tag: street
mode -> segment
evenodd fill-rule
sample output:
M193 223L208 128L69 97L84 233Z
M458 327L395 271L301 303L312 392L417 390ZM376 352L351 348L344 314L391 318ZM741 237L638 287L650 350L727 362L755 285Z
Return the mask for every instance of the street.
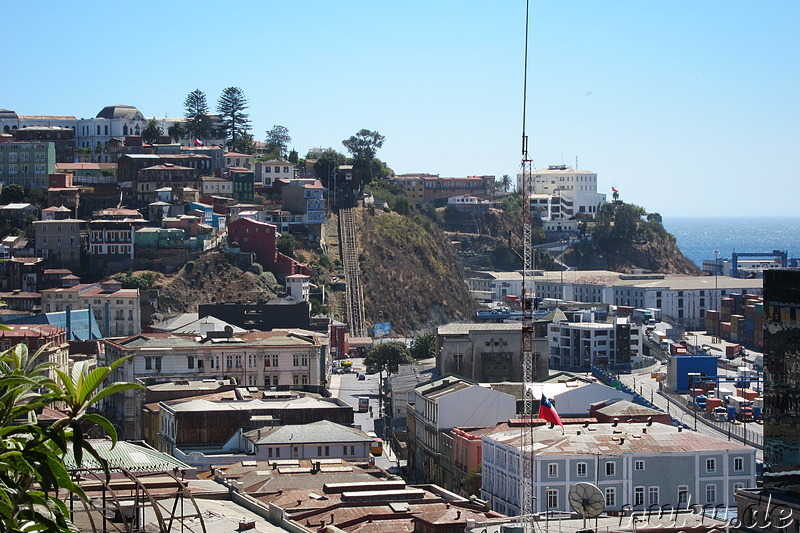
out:
M366 371L362 359L351 359L353 363L353 372L344 374L333 374L331 378L331 396L338 398L354 407L354 426L365 432L375 432L375 422L379 417L379 374L366 374L365 380L358 380L357 375ZM384 442L384 455L375 458L375 464L381 468L386 469L397 464L388 442ZM368 397L371 412L357 412L358 400L362 395Z

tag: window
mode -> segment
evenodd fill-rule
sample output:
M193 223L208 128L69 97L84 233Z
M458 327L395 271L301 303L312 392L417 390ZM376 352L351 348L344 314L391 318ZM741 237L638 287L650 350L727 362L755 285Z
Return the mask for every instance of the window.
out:
M152 368L152 358L150 357L145 357L145 369L147 370L151 370Z
M678 487L678 504L684 503L682 504L687 504L689 499L689 491L688 486L683 485Z
M605 463L605 468L606 476L614 476L615 474L615 463L610 461Z
M648 505L659 505L659 486L651 486L648 490Z
M734 471L743 471L744 469L744 461L742 457L735 457L734 460Z
M587 475L587 463L583 462L581 462L577 464L577 476L580 477L586 477Z
M738 490L744 489L744 484L739 482L735 483L734 482L733 489L734 493Z
M715 472L716 463L714 458L710 458L706 460L706 472L709 473Z
M194 356L187 356L187 365L188 369L194 369L195 365L195 360Z
M162 357L155 357L155 369L158 371L160 371L162 367L161 363L162 359Z
M233 358L231 355L227 355L229 356L226 356L226 368L230 369L233 365Z
M548 509L554 508L558 508L558 491L553 489L547 489L547 505Z
M558 464L556 463L549 463L548 466L548 477L550 478L554 478L558 477Z
M716 484L707 484L705 488L706 488L706 503L716 503Z
M615 503L616 489L614 488L605 488L605 503L606 507L612 507L616 505Z
M645 462L642 460L636 460L634 463L634 469L638 471L644 471L645 469Z
M278 367L278 356L277 354L273 354L272 357L272 366L274 367Z
M641 486L634 488L634 497L633 506L644 506L644 500L645 488Z
M293 384L294 385L299 385L299 375L294 374L292 378Z

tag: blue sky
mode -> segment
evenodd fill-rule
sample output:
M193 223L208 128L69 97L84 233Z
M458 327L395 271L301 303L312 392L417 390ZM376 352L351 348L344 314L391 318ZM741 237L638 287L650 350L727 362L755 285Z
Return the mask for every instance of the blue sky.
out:
M377 130L387 138L378 155L397 172L429 172L447 176L516 174L520 168L525 1L244 1L228 3L197 1L191 2L3 2L4 45L0 106L24 114L64 114L90 118L108 104L136 105L146 116L182 116L185 95L199 87L214 105L224 86L241 86L250 100L254 134L260 141L274 124L286 125L300 154L317 145L344 150L340 142L362 128ZM536 168L561 162L597 173L601 193L616 185L624 200L667 215L796 215L800 188L797 161L800 115L800 45L796 25L800 12L798 1L531 1L528 109L529 152Z

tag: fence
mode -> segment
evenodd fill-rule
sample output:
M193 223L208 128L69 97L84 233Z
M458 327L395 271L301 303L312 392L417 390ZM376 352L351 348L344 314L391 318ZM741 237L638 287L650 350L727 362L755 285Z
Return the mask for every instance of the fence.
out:
M763 450L763 435L751 430L747 429L748 423L739 424L728 421L718 421L713 419L712 413L699 408L696 410L687 406L691 403L691 398L687 395L682 395L661 389L660 394L672 404L676 406L683 411L697 417L697 421L711 427L714 427L728 436L728 440L734 439Z

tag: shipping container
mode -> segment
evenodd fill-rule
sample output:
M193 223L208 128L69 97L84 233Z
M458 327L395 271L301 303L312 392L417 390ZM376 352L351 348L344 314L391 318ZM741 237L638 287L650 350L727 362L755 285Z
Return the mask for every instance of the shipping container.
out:
M715 409L716 408L722 406L722 399L713 397L708 397L706 401L706 410L710 412L714 411Z

